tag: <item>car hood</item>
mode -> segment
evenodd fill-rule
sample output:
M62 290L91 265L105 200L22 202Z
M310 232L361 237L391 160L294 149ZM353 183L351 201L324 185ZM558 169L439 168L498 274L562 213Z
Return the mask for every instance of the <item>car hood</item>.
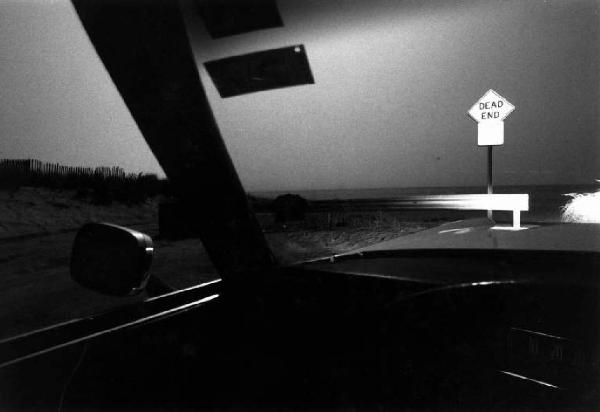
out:
M309 269L363 276L390 278L412 284L423 284L425 289L433 285L483 285L508 282L536 281L591 285L599 285L598 271L600 259L600 224L562 224L543 226L528 226L521 230L510 230L496 225L493 221L486 219L472 219L445 224L438 227L327 258L305 263Z
M600 224L563 223L548 225L530 225L524 226L519 230L515 230L508 226L497 225L491 220L483 218L465 220L449 223L427 230L376 244L349 252L344 255L366 252L380 251L420 249L493 249L596 252L600 252Z

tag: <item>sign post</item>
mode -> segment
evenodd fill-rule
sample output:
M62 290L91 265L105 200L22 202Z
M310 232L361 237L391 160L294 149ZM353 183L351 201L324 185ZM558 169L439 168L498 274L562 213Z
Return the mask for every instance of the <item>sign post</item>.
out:
M487 156L488 160L487 187L487 193L489 194L493 194L493 186L492 173L493 167L492 162L493 156L492 158L493 152L493 146L489 145L488 148Z
M509 102L491 88L474 104L468 112L469 116L478 123L478 146L487 146L488 167L487 174L487 194L493 194L492 166L492 155L493 146L498 146L504 144L504 120L516 107ZM488 210L487 214L488 218L492 219L492 211Z

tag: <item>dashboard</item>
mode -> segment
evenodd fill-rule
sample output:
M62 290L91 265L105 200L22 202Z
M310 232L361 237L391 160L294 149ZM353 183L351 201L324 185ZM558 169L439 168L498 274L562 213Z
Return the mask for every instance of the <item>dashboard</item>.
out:
M410 366L415 373L403 380L394 375L385 382L403 382L394 386L400 392L402 386L411 385L413 393L430 393L436 385L450 385L436 388L435 393L443 392L455 402L474 402L475 407L541 405L551 408L576 405L587 407L600 404L600 293L598 256L589 254L525 251L416 251L361 256L306 264L304 268L317 269L322 287L328 283L322 278L330 278L326 293L337 294L333 289L337 287L362 302L359 310L356 303L336 301L346 308L355 307L351 315L358 319L371 309L370 322L378 324L376 333L380 333L377 350L385 352L388 359L405 359L396 366L401 369ZM312 298L304 294L299 300Z

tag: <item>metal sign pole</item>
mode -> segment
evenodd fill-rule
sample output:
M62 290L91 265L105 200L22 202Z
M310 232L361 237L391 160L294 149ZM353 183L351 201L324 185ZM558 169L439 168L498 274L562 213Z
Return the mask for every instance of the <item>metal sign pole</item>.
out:
M487 155L488 159L487 182L487 194L493 194L493 185L492 187L493 182L492 177L492 154L493 146L489 145L491 146L488 146L488 150ZM488 210L487 215L488 219L493 219L493 215L492 210Z

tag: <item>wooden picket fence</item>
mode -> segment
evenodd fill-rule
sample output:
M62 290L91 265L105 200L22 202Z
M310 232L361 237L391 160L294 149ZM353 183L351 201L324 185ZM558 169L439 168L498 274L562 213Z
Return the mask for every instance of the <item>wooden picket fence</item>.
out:
M27 178L39 176L52 176L89 177L120 180L125 179L130 179L137 176L136 174L126 174L122 168L118 167L99 167L93 168L89 167L67 166L56 163L48 163L35 159L2 159L0 162L0 178L5 177L17 177Z
M9 190L14 190L24 186L42 187L54 189L73 189L84 194L91 191L97 197L101 197L108 202L112 199L127 201L132 200L142 200L168 190L166 180L159 180L155 174L133 173L127 173L120 167L95 167L67 166L56 163L48 163L35 159L0 159L0 189Z

